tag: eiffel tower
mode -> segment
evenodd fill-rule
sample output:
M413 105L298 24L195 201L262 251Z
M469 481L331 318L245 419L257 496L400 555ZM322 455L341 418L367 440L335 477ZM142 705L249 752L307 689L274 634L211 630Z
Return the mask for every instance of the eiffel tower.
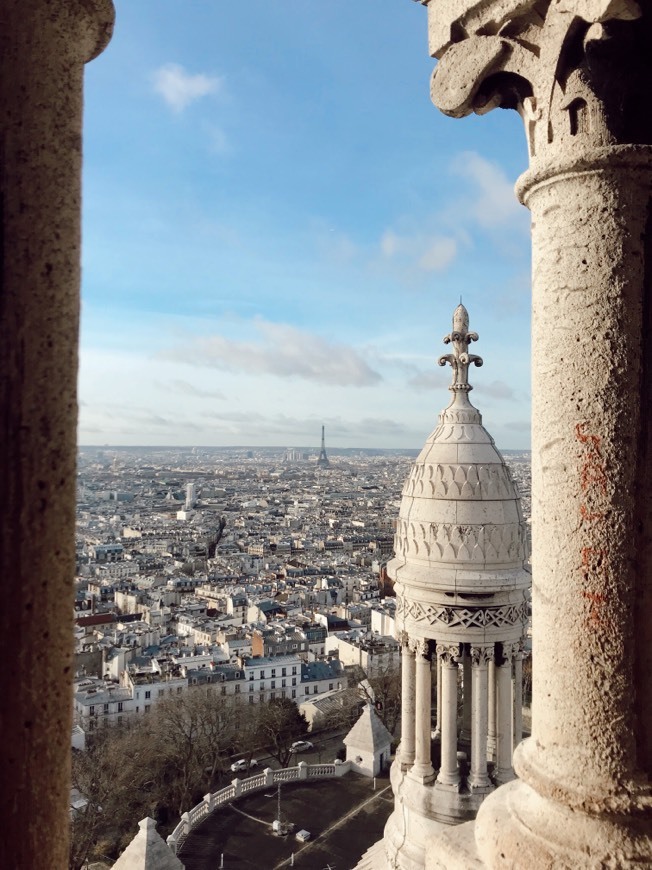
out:
M329 467L329 461L326 453L325 442L325 428L322 424L321 447L319 455L317 462L317 465L322 468Z

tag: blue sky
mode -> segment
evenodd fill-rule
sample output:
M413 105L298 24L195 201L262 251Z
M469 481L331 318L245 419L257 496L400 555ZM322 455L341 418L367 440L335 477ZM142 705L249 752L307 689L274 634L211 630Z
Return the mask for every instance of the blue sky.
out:
M116 0L116 32L106 51L86 68L80 431L80 444L261 445L318 446L323 422L329 446L420 447L448 400L449 370L437 366L454 307L462 296L480 340L473 350L484 358L484 368L472 370L473 399L500 448L529 447L529 217L513 196L513 183L526 166L524 134L517 113L498 111L482 118L447 119L429 103L429 80L434 64L427 54L426 10L410 0L250 0L246 3L196 0Z

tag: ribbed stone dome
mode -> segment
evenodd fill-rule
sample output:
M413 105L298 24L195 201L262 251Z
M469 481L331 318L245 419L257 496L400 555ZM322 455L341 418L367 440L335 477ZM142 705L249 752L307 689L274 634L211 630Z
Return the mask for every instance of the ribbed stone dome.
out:
M530 585L529 573L524 569L528 556L527 534L516 486L509 470L482 422L480 412L469 403L468 369L470 364L482 365L481 358L468 353L468 346L478 335L468 332L468 313L461 303L454 312L452 333L443 340L453 345L453 353L440 358L439 365L449 364L453 367L452 402L440 415L438 423L414 464L404 487L395 538L395 556L388 565L388 574L395 580L398 603L398 625L403 628L410 622L441 623L452 626L459 616L452 605L477 607L482 603L517 607L518 611L500 615L483 607L472 620L478 627L485 620L521 624L527 620L526 588Z

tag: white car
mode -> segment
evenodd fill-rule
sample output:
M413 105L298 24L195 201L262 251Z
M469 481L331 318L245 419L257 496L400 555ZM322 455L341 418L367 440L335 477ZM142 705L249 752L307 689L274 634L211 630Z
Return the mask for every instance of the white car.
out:
M231 772L238 772L250 769L258 766L258 762L256 759L252 759L249 761L243 758L238 760L231 764Z
M309 741L302 740L294 742L291 746L291 752L296 753L302 752L313 749L313 744Z

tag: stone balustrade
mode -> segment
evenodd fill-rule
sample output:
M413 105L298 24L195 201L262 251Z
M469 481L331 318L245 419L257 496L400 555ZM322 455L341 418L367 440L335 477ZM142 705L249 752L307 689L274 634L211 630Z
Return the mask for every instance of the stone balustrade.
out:
M301 762L295 767L276 770L269 768L246 779L234 779L230 785L214 793L205 795L204 799L189 811L183 814L179 823L167 838L167 845L176 856L181 850L184 843L194 828L215 810L245 795L283 783L294 781L336 778L343 776L351 770L351 762L337 762L312 764Z

